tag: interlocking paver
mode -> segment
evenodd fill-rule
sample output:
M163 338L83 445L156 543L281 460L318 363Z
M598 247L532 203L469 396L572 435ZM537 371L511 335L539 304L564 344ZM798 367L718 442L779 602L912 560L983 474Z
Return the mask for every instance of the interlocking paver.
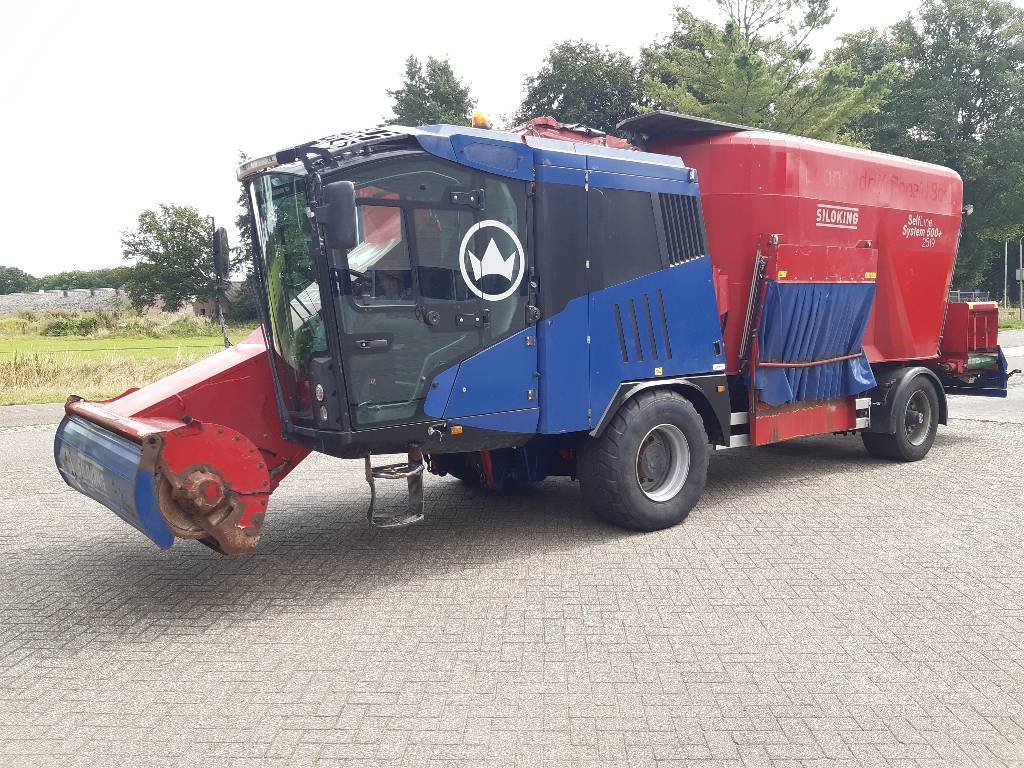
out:
M604 526L583 512L577 487L564 479L487 497L445 477L427 479L428 519L418 527L384 533L364 525L366 491L360 464L313 456L276 492L259 551L251 560L231 560L186 542L163 554L110 513L64 487L51 464L52 426L11 426L0 429L0 462L6 469L0 511L0 766L602 766L891 766L1024 765L1024 536L1020 460L1024 439L1019 425L953 420L925 462L901 466L871 459L855 438L816 438L763 449L719 453L712 460L707 495L683 526L640 536Z

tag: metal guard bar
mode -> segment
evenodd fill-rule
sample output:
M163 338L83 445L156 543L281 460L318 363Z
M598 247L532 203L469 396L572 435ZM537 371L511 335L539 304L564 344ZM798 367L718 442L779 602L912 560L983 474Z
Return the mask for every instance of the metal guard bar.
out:
M857 353L817 360L800 362L775 362L757 361L756 366L766 368L806 368L838 362L859 358L864 352L859 350Z

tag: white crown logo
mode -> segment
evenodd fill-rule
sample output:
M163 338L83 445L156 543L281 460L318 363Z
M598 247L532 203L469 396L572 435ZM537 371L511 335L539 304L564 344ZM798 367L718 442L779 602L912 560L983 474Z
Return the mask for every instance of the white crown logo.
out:
M473 278L476 282L489 275L499 275L512 282L515 265L516 250L506 259L501 253L494 239L491 238L482 259L477 258L471 251L467 251Z

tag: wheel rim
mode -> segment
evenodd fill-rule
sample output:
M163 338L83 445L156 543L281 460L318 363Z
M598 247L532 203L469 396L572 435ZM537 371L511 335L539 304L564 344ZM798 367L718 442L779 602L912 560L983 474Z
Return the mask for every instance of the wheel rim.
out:
M908 402L905 419L905 429L908 442L916 447L924 443L931 429L932 406L924 390L919 389L913 393Z
M680 428L670 424L661 424L650 430L640 444L636 461L636 473L638 485L646 497L656 502L668 501L679 493L686 481L690 466L690 449L687 441Z

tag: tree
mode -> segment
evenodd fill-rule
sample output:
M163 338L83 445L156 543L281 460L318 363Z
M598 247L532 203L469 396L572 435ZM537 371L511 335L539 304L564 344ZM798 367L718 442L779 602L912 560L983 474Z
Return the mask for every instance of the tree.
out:
M136 262L125 284L125 289L134 307L143 309L154 305L158 299L162 300L164 309L175 312L185 303L192 300L208 300L216 297L217 283L213 260L210 218L201 215L195 207L161 204L157 211L146 210L139 214L137 229L122 234L122 248L125 259Z
M226 298L225 316L229 321L240 323L258 322L260 318L259 300L255 283L251 271L238 289Z
M856 142L856 137L847 130L852 122L876 109L887 90L893 71L884 66L868 77L844 60L816 62L807 39L830 23L834 15L830 0L716 0L725 21L720 25L697 17L684 8L677 8L674 29L667 39L642 51L646 106L830 140Z
M448 59L426 58L425 66L414 56L409 56L406 61L406 68L403 83L399 88L386 91L393 101L392 108L394 115L388 122L412 126L440 123L459 124L468 124L474 103L468 86L461 82L455 74Z
M515 123L523 123L534 117L550 115L565 123L579 123L613 134L618 123L638 113L642 93L640 75L635 62L625 53L584 41L578 40L559 43L550 50L540 69L524 80L525 96L514 118Z
M18 268L0 265L0 295L29 291L37 289L37 279L30 274Z
M1002 234L1024 221L1024 11L1006 0L926 0L917 14L885 31L870 30L845 38L830 57L859 70L860 77L867 79L880 64L894 69L897 79L879 110L856 121L855 130L872 148L951 167L963 177L965 202L973 204L975 213L966 220L957 266L957 283L964 288L984 285L1002 291Z
M132 268L127 266L91 270L72 270L44 276L37 279L36 284L37 289L54 290L87 289L94 288L121 288L128 278Z
M231 263L233 269L243 268L247 275L251 272L253 234L249 200L246 186L242 184L237 201L238 209L235 220L235 226L238 233L238 241L232 249L233 253ZM239 150L238 157L239 165L250 159L247 153Z
M231 264L234 271L243 270L245 277L243 283L230 297L226 296L225 316L232 322L251 322L260 320L259 302L253 267L253 230L249 199L246 187L243 185L237 200L238 209L234 224L239 235L237 244L233 247ZM243 163L250 158L245 152L239 151L239 164Z

